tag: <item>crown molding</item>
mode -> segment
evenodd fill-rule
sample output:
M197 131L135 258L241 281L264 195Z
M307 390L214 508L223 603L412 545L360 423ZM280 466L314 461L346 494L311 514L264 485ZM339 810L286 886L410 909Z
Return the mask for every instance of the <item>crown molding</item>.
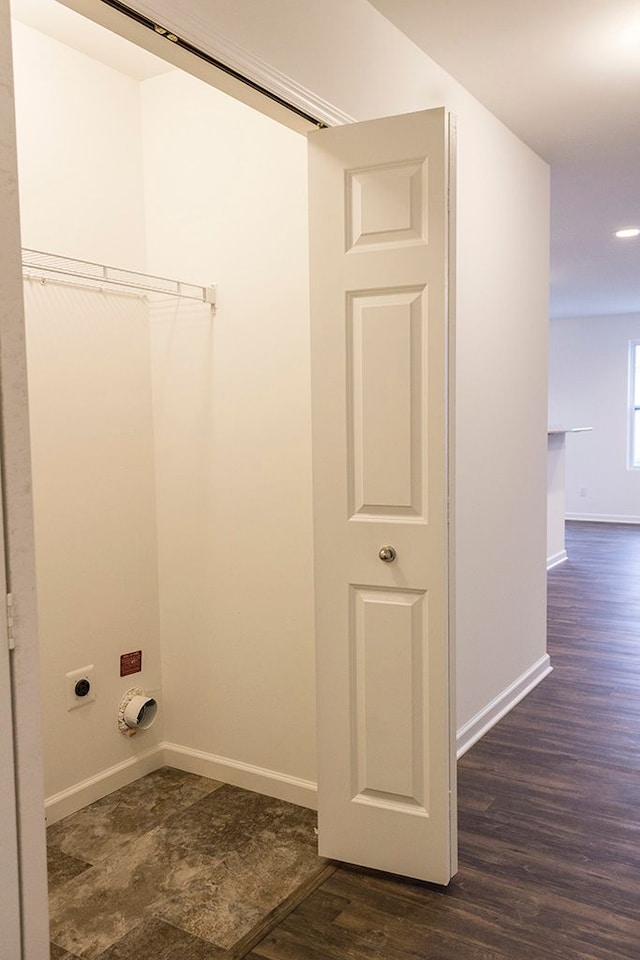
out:
M272 93L302 110L328 126L336 126L356 122L354 118L284 74L225 36L214 31L204 22L181 6L178 14L172 12L176 5L162 2L150 3L139 0L131 0L129 7L161 26L206 54Z

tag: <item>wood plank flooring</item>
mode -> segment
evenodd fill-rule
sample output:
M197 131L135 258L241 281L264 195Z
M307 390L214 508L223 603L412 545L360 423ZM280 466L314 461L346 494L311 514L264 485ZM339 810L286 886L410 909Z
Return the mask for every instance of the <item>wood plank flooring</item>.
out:
M248 954L254 960L522 960L632 960L640 958L640 526L573 523L567 529L569 560L549 574L549 646L554 672L462 759L459 765L460 872L447 889L342 866Z

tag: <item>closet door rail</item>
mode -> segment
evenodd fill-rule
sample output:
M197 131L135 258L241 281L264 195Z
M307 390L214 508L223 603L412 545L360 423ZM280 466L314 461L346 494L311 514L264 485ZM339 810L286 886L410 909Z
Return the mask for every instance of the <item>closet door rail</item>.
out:
M215 285L201 286L192 283L165 278L34 250L23 248L22 253L23 276L27 279L64 282L90 288L142 294L158 294L195 300L209 304L215 310L217 289Z

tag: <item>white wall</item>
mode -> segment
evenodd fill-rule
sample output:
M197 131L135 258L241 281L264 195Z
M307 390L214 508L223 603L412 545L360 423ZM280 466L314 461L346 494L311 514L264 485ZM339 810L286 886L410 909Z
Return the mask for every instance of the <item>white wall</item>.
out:
M155 516L155 495L148 318L145 301L56 285L28 282L25 289L36 540L36 558L43 696L45 788L49 798L150 749L162 739L162 723L131 739L122 736L115 725L122 692L135 685L157 691L161 683ZM142 266L144 255L142 160L138 83L23 25L15 24L16 99L23 245L131 268ZM97 701L79 709L67 711L65 673L95 664ZM143 673L120 678L120 654L143 648Z
M568 517L609 521L640 522L640 471L627 469L628 436L629 340L640 339L640 315L629 315L553 320L550 327L549 364L549 423L567 426L591 426L592 432L566 435L566 511Z
M36 541L36 558L43 696L46 795L56 794L148 749L162 740L162 717L151 729L128 740L116 727L118 707L124 691L140 686L160 697L160 646L155 524L154 470L147 304L141 300L59 286L27 283L25 290ZM72 711L66 710L65 673L94 664L97 701ZM143 672L122 679L119 674L120 654L139 649L143 651Z
M448 75L364 0L328 0L320 6L311 0L272 0L259 4L229 0L209 0L198 14L198 2L190 6L191 17L182 21L172 0L135 0L137 8L156 12L164 24L180 27L181 34L205 44L213 22L217 32L357 120L445 105L458 117L457 398L456 439L457 595L458 727L477 721L481 729L484 710L513 685L525 689L528 675L534 677L546 650L546 388L549 187L547 166Z
M153 271L218 284L220 305L213 321L207 307L185 304L154 308L152 330L158 498L159 563L167 739L185 748L307 780L315 778L315 715L314 694L306 169L306 140L186 74L172 73L144 81L142 94L149 266Z
M134 269L144 268L144 217L141 183L141 149L138 86L136 81L17 21L13 21L15 90L19 163L22 246Z
M458 662L459 727L470 721L497 696L538 664L546 653L546 380L549 199L547 167L507 130L480 107L459 103L458 242L456 479Z

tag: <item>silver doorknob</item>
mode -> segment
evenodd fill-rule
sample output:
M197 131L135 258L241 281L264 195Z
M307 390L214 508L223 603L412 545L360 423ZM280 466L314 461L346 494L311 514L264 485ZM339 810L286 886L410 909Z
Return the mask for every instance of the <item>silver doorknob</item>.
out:
M387 545L380 548L378 555L381 561L389 563L392 562L396 559L397 553L393 546Z

